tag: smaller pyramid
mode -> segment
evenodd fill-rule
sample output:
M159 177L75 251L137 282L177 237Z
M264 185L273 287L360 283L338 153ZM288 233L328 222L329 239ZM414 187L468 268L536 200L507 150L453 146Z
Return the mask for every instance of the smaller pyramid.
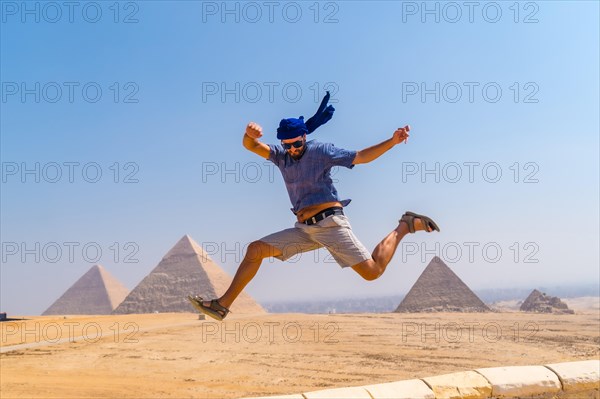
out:
M58 299L41 315L61 315L66 314L73 315L77 314L84 315L104 315L111 314L114 309L123 301L130 291L100 265L96 265L91 268L78 280Z
M553 297L545 294L536 289L534 289L520 307L520 311L528 312L543 313L574 314L574 311L568 308L568 306L557 297Z
M471 290L437 255L428 265L399 305L395 312L486 312L490 310Z

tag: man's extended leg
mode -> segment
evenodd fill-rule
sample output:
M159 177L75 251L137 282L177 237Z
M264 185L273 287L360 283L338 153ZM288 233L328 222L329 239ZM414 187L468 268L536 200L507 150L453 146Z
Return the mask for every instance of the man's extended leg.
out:
M249 244L248 249L236 273L230 286L227 290L217 301L223 306L229 308L244 288L253 278L256 274L264 258L278 256L282 255L281 250L261 241L255 241ZM210 301L205 301L204 306L210 306Z
M408 223L401 221L396 228L383 239L375 248L372 254L372 259L366 260L351 267L357 272L357 273L367 280L374 280L382 275L393 256L401 240L409 233ZM415 231L426 230L424 225L420 219L415 219L414 222Z
M295 227L286 229L273 233L253 242L249 245L243 260L240 265L229 288L221 297L217 299L218 303L225 308L229 308L245 287L253 278L256 274L264 258L275 257L283 261L299 253L310 251L320 248L322 245L312 240L311 237L300 228ZM203 301L203 307L210 307L211 301Z

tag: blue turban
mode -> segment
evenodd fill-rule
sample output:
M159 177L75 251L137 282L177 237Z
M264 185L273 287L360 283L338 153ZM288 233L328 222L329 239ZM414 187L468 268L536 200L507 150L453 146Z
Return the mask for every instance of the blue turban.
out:
M284 140L294 138L306 134L310 134L319 127L329 121L332 117L335 110L333 106L327 104L331 95L328 90L327 93L323 99L316 113L304 123L304 116L300 116L298 119L294 118L282 119L277 130L277 138L280 140Z

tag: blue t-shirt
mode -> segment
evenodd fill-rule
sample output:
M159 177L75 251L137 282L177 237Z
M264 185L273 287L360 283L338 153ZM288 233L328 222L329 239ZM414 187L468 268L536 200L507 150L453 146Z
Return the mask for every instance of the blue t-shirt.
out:
M312 140L306 142L306 149L302 157L298 160L294 160L281 145L269 145L270 149L269 160L278 166L283 176L293 208L290 208L294 214L304 207L318 204L337 201L341 202L342 206L346 206L350 203L350 199L340 200L331 178L330 171L333 166L343 166L350 169L354 167L353 162L357 152L338 148L330 143L322 143Z

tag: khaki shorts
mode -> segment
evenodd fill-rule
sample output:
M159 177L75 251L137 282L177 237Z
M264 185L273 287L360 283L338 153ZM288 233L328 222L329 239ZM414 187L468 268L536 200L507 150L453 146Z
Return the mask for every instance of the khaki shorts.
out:
M294 228L286 229L266 236L258 240L268 244L282 251L282 256L276 256L277 259L284 261L297 254L318 249L324 247L328 250L339 265L343 268L353 266L359 263L372 258L370 253L354 234L346 215L332 215L312 225L296 222Z

